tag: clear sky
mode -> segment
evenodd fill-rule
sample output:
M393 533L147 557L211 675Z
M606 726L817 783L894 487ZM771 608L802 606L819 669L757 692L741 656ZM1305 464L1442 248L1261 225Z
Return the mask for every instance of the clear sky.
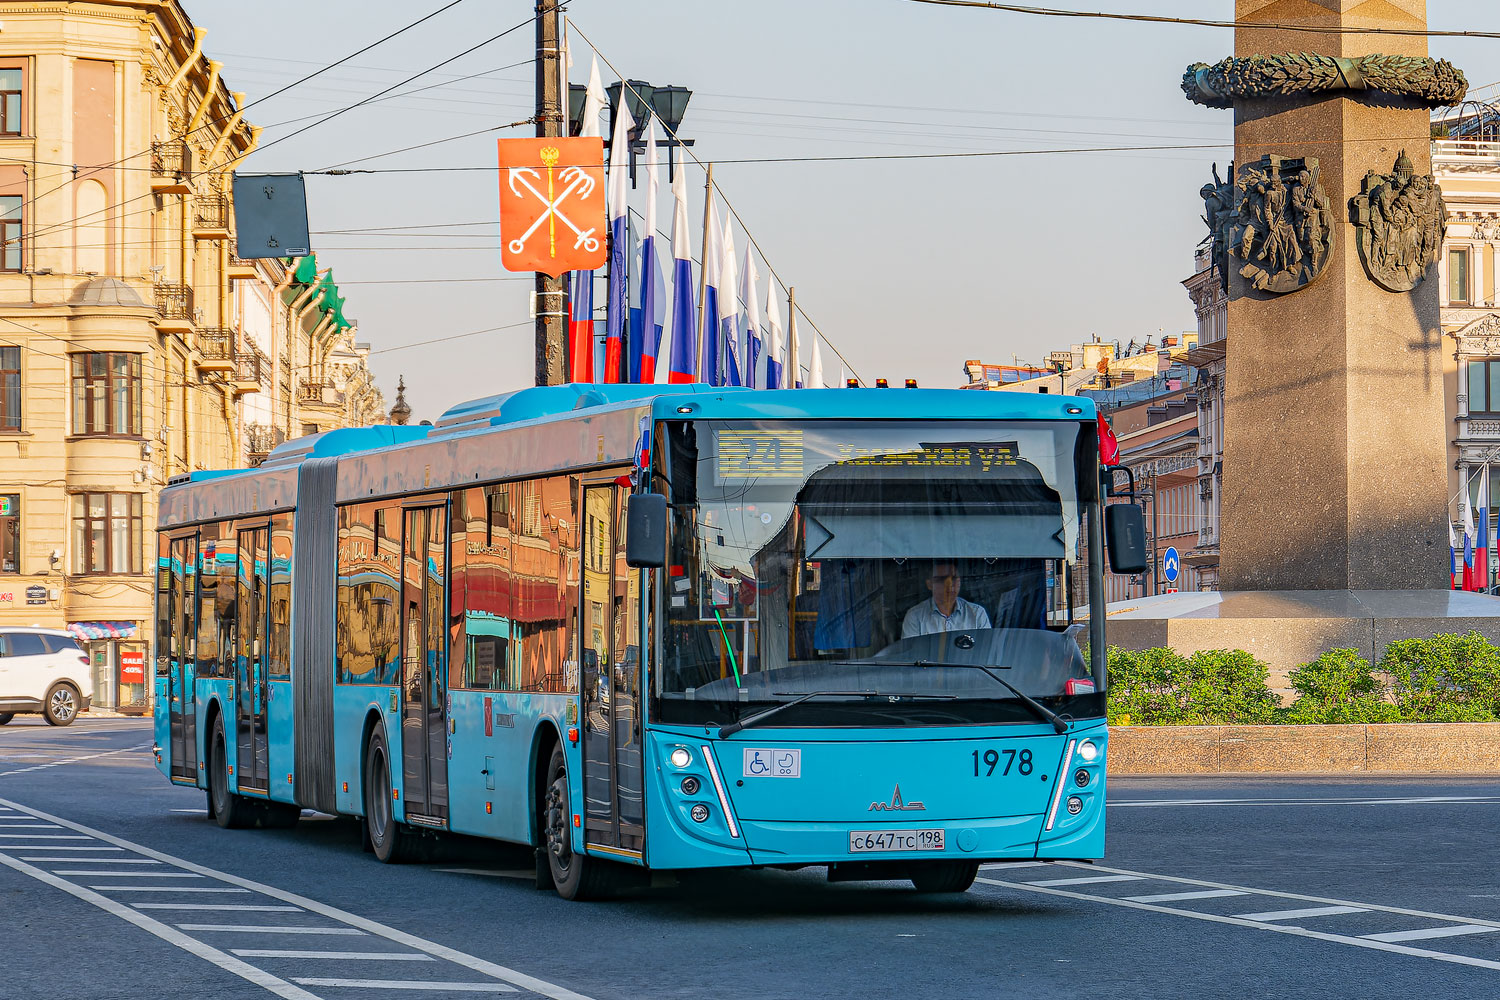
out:
M1027 361L1093 335L1122 342L1195 328L1184 288L1203 229L1198 191L1213 163L1230 160L1231 116L1187 103L1178 86L1185 65L1230 54L1231 31L1204 27L1072 20L929 6L902 0L696 0L572 0L569 15L625 76L695 91L681 128L703 160L1218 144L1219 148L851 162L722 163L716 180L809 315L865 379L914 377L933 387L960 385L964 360ZM526 314L530 279L500 269L495 172L488 169L308 178L309 212L320 265L333 267L388 401L403 374L415 419L433 419L457 401L532 384L534 332ZM525 118L533 112L533 30L530 24L402 88L439 87L362 107L254 155L242 170L311 170ZM184 0L227 84L253 100L443 5L441 0L259 0L251 5ZM418 28L247 112L266 145L325 114L375 93L532 17L533 0L468 0ZM496 135L534 133L529 127L457 140L360 163L361 168L494 167ZM1059 7L1229 19L1232 0L1057 0ZM1500 40L1433 39L1432 54L1454 60L1476 88L1500 80ZM1500 31L1500 4L1490 0L1430 0L1432 28ZM591 52L575 33L573 81L585 82ZM688 172L693 219L701 219L702 172ZM661 226L667 229L670 198L663 182ZM422 343L507 325L481 335ZM825 352L830 380L839 364Z

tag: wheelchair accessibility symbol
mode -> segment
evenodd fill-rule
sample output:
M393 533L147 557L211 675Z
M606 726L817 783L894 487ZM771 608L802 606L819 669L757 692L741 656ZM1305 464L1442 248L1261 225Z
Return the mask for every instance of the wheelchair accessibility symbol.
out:
M743 753L743 762L742 773L744 777L800 778L800 749L770 748L744 748Z

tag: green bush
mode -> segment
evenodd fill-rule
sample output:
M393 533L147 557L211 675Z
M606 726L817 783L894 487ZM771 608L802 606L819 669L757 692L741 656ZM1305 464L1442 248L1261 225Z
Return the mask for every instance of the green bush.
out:
M1405 721L1493 721L1500 712L1500 650L1476 631L1464 635L1442 634L1429 638L1399 640L1388 645L1381 660L1380 669L1392 677L1392 691L1401 719Z
M1325 653L1292 671L1289 679L1297 697L1280 721L1295 724L1372 723L1400 721L1398 706L1385 701L1384 685L1374 676L1372 666L1353 648L1340 648Z
M1107 656L1109 684L1108 713L1111 723L1128 714L1133 725L1262 724L1274 721L1278 701L1268 688L1268 667L1250 654L1240 651L1202 651L1185 658L1171 649L1159 648L1136 652L1110 647Z

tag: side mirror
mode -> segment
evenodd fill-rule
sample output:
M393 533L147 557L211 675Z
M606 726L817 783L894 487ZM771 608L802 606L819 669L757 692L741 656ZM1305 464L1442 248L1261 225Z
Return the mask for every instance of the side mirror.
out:
M666 561L666 542L667 509L666 498L659 493L632 494L626 498L626 532L625 545L627 565L633 568L658 568L664 566Z
M1105 542L1111 571L1117 574L1132 574L1144 572L1148 567L1145 540L1145 521L1143 508L1136 504L1121 503L1108 505L1104 509Z

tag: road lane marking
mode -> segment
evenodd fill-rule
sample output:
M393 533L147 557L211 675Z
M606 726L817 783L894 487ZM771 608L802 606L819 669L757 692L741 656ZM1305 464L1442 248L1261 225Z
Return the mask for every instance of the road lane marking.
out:
M250 893L249 889L233 888L170 886L98 885L88 887L96 891L162 892L199 893Z
M68 876L78 876L83 875L95 877L126 878L203 878L195 873L185 873L154 871L123 871L119 872L95 870L61 870L53 869L53 874ZM120 863L119 859L98 859L105 863ZM57 859L71 862L74 859Z
M1329 906L1237 914L1233 915L1242 919L1260 921L1270 921L1291 920L1312 917L1369 912L1368 908L1355 906L1335 905Z
M53 822L111 845L110 850L126 850L239 887L246 892L252 891L348 925L470 970L525 989L553 1000L592 1000L587 996L519 971L416 936L351 912L345 911L311 898L200 865L7 799L0 799L0 807L11 807L37 818ZM39 874L80 891L85 890L38 869ZM138 917L142 916L114 900L100 896L106 902ZM188 938L207 951L222 955L217 949ZM0 852L0 862L15 866L21 863L12 861ZM266 972L267 981L284 982ZM298 991L297 997L310 997L305 991ZM174 887L175 892L187 892L188 888Z
M133 903L134 908L141 909L204 911L242 911L265 912L303 912L299 907L284 905L229 904L159 903Z
M316 995L209 945L190 937L171 927L116 901L0 853L0 863L91 904L225 970L288 1000L321 1000Z
M1500 929L1496 927L1472 924L1461 924L1461 925L1362 935L1365 939L1377 941L1394 942L1429 939L1495 932Z
M1081 885L1141 880L1141 876L1133 875L1108 875L1106 876L1097 876L1066 878L1046 880L1025 883L1034 886L1047 887Z
M1500 971L1500 961L1409 946L1396 941L1379 940L1377 936L1354 936L1314 930L1284 923L1250 920L1238 916L1217 914L1125 898L983 877L978 877L976 882L1015 890L1247 928L1479 968ZM1241 893L1339 906L1350 905L1350 901L1212 882L1205 880L1111 868L1074 862L1056 862L1066 867L1133 875L1164 882L1218 889L1237 890ZM1500 930L1500 922L1371 903L1360 903L1355 908L1361 911L1396 914L1448 922L1452 925Z
M46 840L87 840L92 838L85 836L73 834L64 835L46 834L0 834L0 839L23 839ZM2 845L14 847L19 845Z
M515 987L502 983L481 983L387 980L367 980L332 978L306 978L294 977L293 981L301 985L325 987L340 987L394 990L413 990L459 992L505 993L518 992Z
M179 923L177 927L183 930L244 933L251 934L272 933L364 936L365 932L357 928L341 927L313 927L293 925L249 925Z
M420 953L382 952L350 952L262 949L231 949L232 953L241 957L319 959L361 961L436 961L432 956Z
M57 824L39 823L0 823L0 828L9 829L61 829Z
M0 772L0 777L17 774L30 772L53 767L106 757L137 751L143 751L149 748L150 744L142 744L138 746L122 748L52 761L27 767Z
M24 850L28 849L58 851L75 851L79 852L90 851L123 852L124 848L109 846L89 847L45 844L24 844L12 845L0 845L6 850Z
M1124 897L1129 900L1139 902L1173 902L1250 895L1245 890L1204 890Z
M24 856L21 860L31 862L65 862L73 864L92 863L111 864L158 865L162 862L149 859L130 859L114 857L106 857L96 858L59 856L55 857L47 856ZM104 874L96 871L95 874Z
M1292 806L1454 804L1500 804L1500 796L1461 796L1373 797L1359 797L1294 798L1278 797L1203 798L1183 799L1118 799L1107 802L1109 808L1213 806Z

